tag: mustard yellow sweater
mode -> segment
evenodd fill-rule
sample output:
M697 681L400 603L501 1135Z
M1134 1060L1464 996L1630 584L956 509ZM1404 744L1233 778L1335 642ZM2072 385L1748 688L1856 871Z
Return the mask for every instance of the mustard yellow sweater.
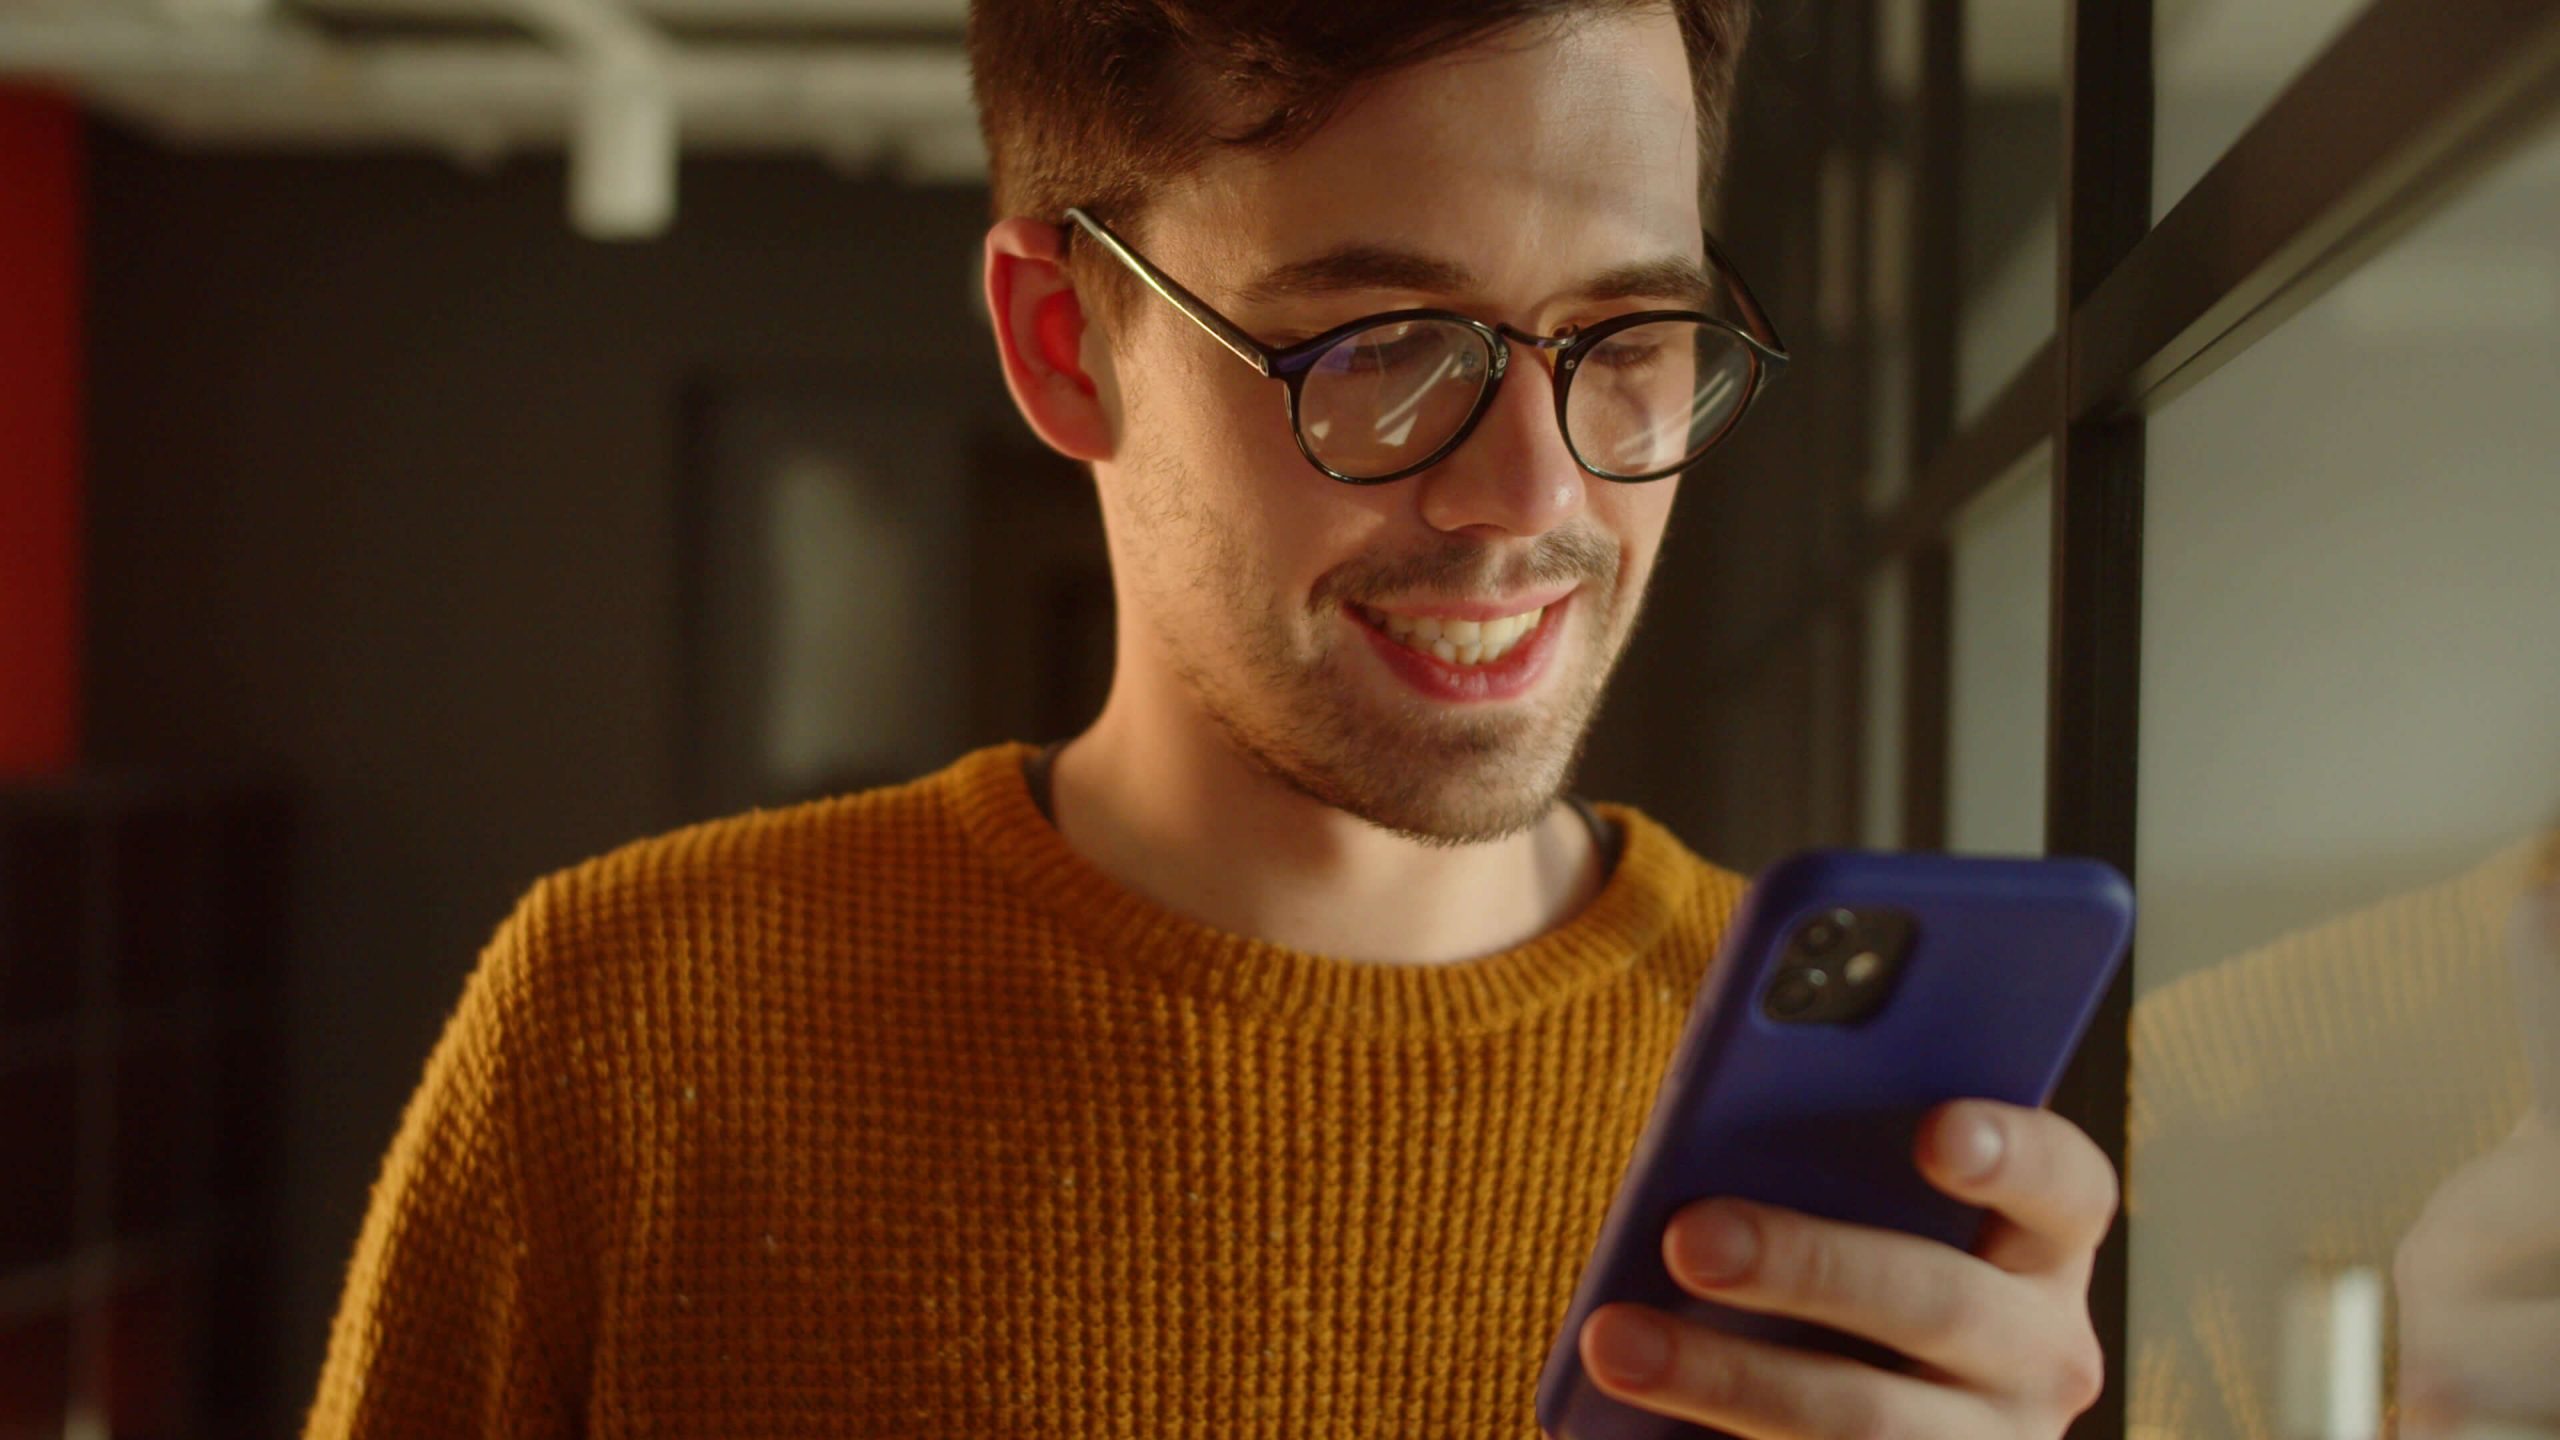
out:
M1353 964L1212 931L1136 897L1076 857L1035 807L1021 771L1028 747L1007 745L904 787L734 818L637 844L539 882L493 938L430 1062L374 1191L308 1427L309 1436L1532 1437L1537 1372L1741 883L1633 811L1607 806L1626 840L1610 884L1581 915L1529 945L1469 963L1435 967Z

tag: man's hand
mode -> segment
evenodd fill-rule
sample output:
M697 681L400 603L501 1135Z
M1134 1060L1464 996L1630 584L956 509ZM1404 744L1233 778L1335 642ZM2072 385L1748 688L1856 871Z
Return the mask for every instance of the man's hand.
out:
M2457 1171L2436 1191L2398 1249L2393 1266L2399 1304L2401 1433L2419 1440L2481 1432L2478 1427L2505 1424L2504 1433L2560 1435L2560 1128L2534 1110L2498 1147Z
M1677 1214L1664 1235L1665 1262L1684 1290L1746 1310L1801 1318L1879 1343L1914 1362L1903 1372L1726 1334L1637 1305L1615 1304L1593 1312L1578 1341L1587 1370L1605 1392L1628 1403L1756 1440L2051 1440L2099 1397L2105 1369L2086 1306L2093 1256L2114 1215L2119 1191L2111 1164L2086 1134L2049 1112L1969 1099L1939 1107L1920 1128L1916 1158L1925 1177L1940 1190L1990 1211L1975 1254L1898 1232L1850 1225L1731 1199L1702 1200Z

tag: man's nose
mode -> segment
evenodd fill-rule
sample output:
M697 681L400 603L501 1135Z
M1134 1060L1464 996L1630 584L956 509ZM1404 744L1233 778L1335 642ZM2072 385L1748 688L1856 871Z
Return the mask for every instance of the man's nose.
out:
M1565 523L1585 508L1587 475L1572 457L1558 424L1553 371L1546 355L1531 347L1506 340L1513 348L1508 373L1500 390L1474 430L1449 457L1418 476L1421 517L1435 529L1454 534L1472 530L1532 538Z

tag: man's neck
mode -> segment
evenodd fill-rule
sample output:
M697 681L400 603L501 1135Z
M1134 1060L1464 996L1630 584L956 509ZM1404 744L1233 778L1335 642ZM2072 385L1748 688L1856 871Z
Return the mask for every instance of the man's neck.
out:
M1120 884L1196 921L1293 949L1368 961L1434 964L1485 956L1532 940L1576 914L1605 882L1608 860L1581 816L1559 804L1527 831L1498 841L1455 847L1432 846L1385 831L1307 797L1250 765L1216 734L1141 734L1126 714L1107 711L1094 727L1058 751L1050 771L1051 815L1070 847Z

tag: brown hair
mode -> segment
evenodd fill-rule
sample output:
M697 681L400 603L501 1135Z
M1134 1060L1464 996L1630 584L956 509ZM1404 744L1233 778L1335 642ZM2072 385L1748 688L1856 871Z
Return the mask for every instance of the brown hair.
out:
M1669 6L1678 20L1689 56L1707 175L1720 163L1735 63L1748 22L1747 0L971 0L967 36L975 97L990 159L994 214L1056 221L1074 204L1130 227L1156 187L1194 168L1212 146L1282 147L1308 135L1361 83L1465 46L1509 27L1538 19ZM1213 117L1238 111L1257 118L1222 132Z

